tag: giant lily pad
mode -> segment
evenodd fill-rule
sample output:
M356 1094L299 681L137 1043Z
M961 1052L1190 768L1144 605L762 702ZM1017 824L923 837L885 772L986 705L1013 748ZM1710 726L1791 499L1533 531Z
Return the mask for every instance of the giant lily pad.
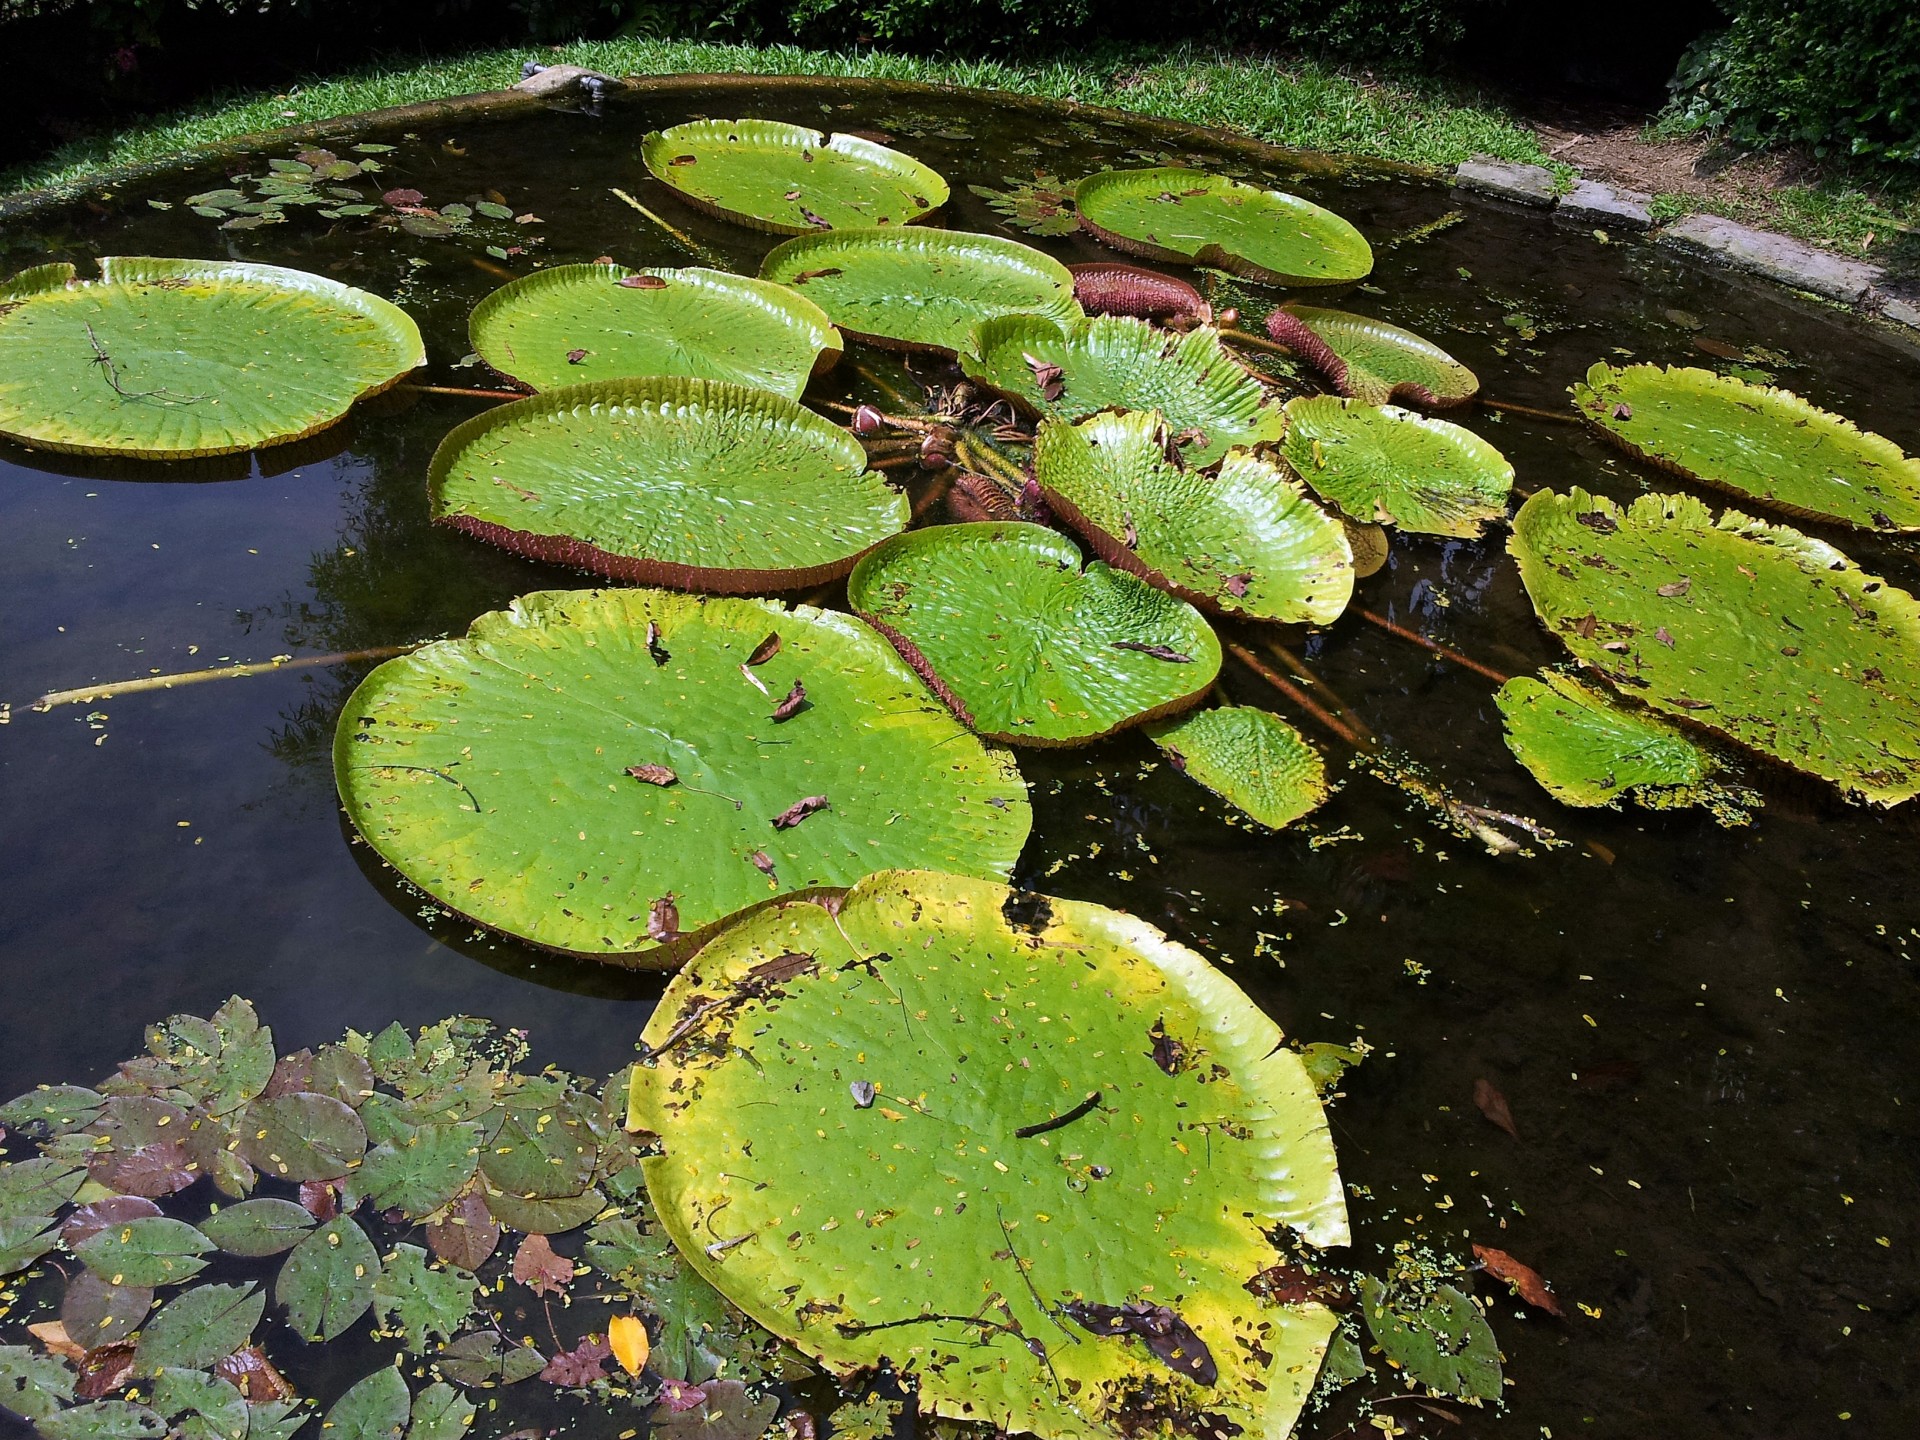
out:
M1702 805L1724 824L1744 824L1750 819L1747 808L1760 803L1754 792L1713 779L1725 766L1715 749L1681 726L1640 709L1630 709L1597 688L1558 671L1543 671L1539 677L1521 676L1508 680L1494 698L1506 725L1506 741L1512 752L1554 798L1574 807L1618 806L1621 797L1629 795L1646 808L1660 810Z
M1686 495L1645 495L1626 508L1577 488L1567 494L1539 491L1519 510L1509 544L1536 612L1575 655L1650 708L1683 718L1882 805L1894 805L1920 792L1920 601L1862 571L1835 548L1799 532L1728 511L1716 522L1701 501Z
M1479 537L1487 521L1502 516L1513 481L1513 468L1494 446L1463 427L1391 406L1377 406L1327 395L1291 399L1285 407L1289 427L1282 451L1291 467L1319 493L1357 521L1390 524L1409 532L1461 537Z
M648 172L698 208L760 230L795 236L816 229L910 224L930 217L949 199L949 183L934 170L914 158L867 139L843 134L828 136L806 127L764 119L694 121L645 136L640 151Z
M158 258L102 258L99 281L77 281L72 265L46 265L0 283L0 435L54 451L164 459L226 454L301 439L339 420L357 400L386 389L425 361L420 333L405 312L373 294L304 272L267 265Z
M1338 285L1362 280L1373 268L1372 252L1363 235L1345 219L1297 196L1256 187L1199 170L1160 167L1099 172L1079 182L1074 197L1083 228L1114 248L1155 259L1211 266L1257 281L1294 286Z
M1124 913L952 876L894 872L863 880L834 915L818 904L792 903L731 925L669 988L643 1035L645 1059L635 1068L629 1124L666 1136L666 1153L644 1161L648 1190L666 1229L691 1264L749 1315L842 1375L890 1361L911 1376L921 1408L1042 1437L1108 1440L1148 1403L1185 1433L1283 1438L1310 1391L1334 1321L1320 1304L1262 1301L1246 1283L1278 1261L1269 1234L1287 1228L1313 1244L1345 1244L1347 1223L1325 1119L1301 1058L1243 993L1202 957Z
M1170 461L1167 428L1155 413L1102 414L1075 426L1056 419L1042 422L1035 449L1036 477L1053 508L1109 563L1137 574L1204 608L1277 621L1329 624L1344 610L1355 580L1349 544L1342 523L1318 508L1297 480L1266 460L1236 449L1213 476Z
M433 456L428 487L434 519L519 553L624 579L722 594L810 586L844 575L861 552L905 527L906 500L866 467L864 451L852 434L791 400L749 387L681 377L645 377L561 388L487 411L454 428Z
M1702 369L1637 365L1617 369L1599 362L1573 390L1575 404L1591 425L1630 453L1665 470L1726 490L1788 513L1884 531L1920 531L1920 458L1906 456L1899 446L1785 390L1760 386Z
M1295 304L1272 311L1265 324L1270 336L1320 371L1340 394L1381 406L1397 399L1426 408L1447 408L1464 404L1476 395L1480 384L1473 372L1424 337L1377 319L1339 310Z
M1081 318L1070 271L1038 250L1005 238L950 231L865 228L798 236L775 247L762 263L761 279L793 287L815 303L846 333L887 346L958 353L969 348L974 327L1001 314L1034 313L1064 323Z
M1079 420L1107 408L1160 411L1179 443L1184 464L1204 467L1218 462L1232 446L1278 440L1285 431L1285 418L1278 406L1268 405L1259 383L1222 347L1217 331L1204 326L1176 336L1136 319L1109 315L1076 321L1063 328L1040 316L1012 315L985 322L977 330L963 364L968 375L1010 395L1034 412Z
M1270 712L1251 707L1223 706L1195 710L1174 720L1148 725L1147 734L1177 768L1261 824L1279 830L1321 806L1331 793L1322 756L1295 728Z
M336 735L335 774L350 817L381 855L448 909L551 949L639 964L669 963L720 919L782 894L850 884L878 867L908 863L1004 877L1020 851L1031 821L1024 788L1008 754L984 747L951 719L873 631L847 616L753 600L700 600L655 590L535 593L476 621L465 639L437 643L378 667L348 701ZM752 664L774 635L779 652Z
M604 379L649 375L688 376L748 385L798 399L810 376L835 364L842 351L841 337L818 306L787 287L704 268L634 270L615 264L563 265L521 277L484 298L468 322L473 348L493 370L537 390Z
M1194 608L1126 572L1098 562L1086 565L1072 540L1035 524L986 522L934 527L894 538L863 559L847 582L850 604L876 625L966 724L990 738L1038 746L1077 745L1191 705L1211 685L1220 665L1220 643Z

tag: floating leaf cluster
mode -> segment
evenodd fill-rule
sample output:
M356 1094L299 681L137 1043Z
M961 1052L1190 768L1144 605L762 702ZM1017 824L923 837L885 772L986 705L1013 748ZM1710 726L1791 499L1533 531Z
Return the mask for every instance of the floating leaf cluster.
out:
M1074 208L1072 185L1045 170L1034 170L1029 181L1016 176L1004 177L1004 190L970 184L967 188L1011 225L1036 235L1056 237L1074 234L1079 230L1079 220Z

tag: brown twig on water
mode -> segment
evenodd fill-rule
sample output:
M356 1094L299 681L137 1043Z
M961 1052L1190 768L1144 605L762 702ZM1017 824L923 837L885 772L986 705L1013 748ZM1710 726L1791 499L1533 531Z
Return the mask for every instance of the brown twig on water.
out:
M1491 399L1482 395L1479 399L1480 405L1498 412L1515 414L1562 424L1582 424L1579 416L1508 402Z
M616 187L610 187L611 193L632 208L640 213L688 248L704 258L709 254L702 245L644 205L626 191Z
M527 392L494 390L475 388L405 383L393 388L410 393L485 399L502 402L528 398Z
M1387 632L1421 647L1453 663L1457 664L1499 684L1505 684L1511 677L1452 648L1423 636L1363 607L1355 606L1352 610L1365 620Z
M1317 693L1326 697L1335 713L1360 736L1366 748L1377 749L1379 745L1377 737L1351 707L1333 689L1328 683L1309 668L1302 659L1276 639L1267 636L1263 638L1266 649L1277 659L1302 683L1313 687Z
M412 644L373 648L316 656L279 658L265 662L232 665L204 670L152 676L44 693L31 707L37 711L45 711L60 705L109 699L122 695L161 689L169 689L225 678L241 678L262 674L387 658L410 652L426 641Z
M1221 338L1224 342L1283 356L1293 356L1294 352L1286 347L1268 339L1234 327L1222 327L1219 332Z

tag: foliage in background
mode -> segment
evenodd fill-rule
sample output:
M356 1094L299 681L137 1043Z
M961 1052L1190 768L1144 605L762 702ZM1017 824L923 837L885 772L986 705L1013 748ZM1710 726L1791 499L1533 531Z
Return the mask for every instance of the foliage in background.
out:
M1813 7L1794 0L1718 0L1732 21L1727 29L1699 40L1683 57L1672 84L1676 99L1670 127L1721 131L1741 145L1806 144L1822 157L1841 157L1883 164L1920 167L1920 7L1908 0L1839 0Z

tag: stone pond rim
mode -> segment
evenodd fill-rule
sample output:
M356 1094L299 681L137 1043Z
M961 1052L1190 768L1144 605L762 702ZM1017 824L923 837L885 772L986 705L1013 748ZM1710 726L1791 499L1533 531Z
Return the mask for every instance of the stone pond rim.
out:
M1450 170L1385 159L1288 148L1239 133L1119 109L1008 92L904 80L806 75L684 73L622 78L604 98L614 104L690 91L751 94L832 86L850 92L934 96L976 96L1035 114L1068 114L1138 126L1177 139L1197 140L1324 178L1359 173L1448 184L1480 203L1525 205L1548 214L1583 212L1584 190L1562 198L1552 188L1552 171L1477 155ZM264 130L90 173L72 181L0 196L0 226L79 202L87 192L116 188L194 166L296 144L312 144L428 123L504 119L587 100L577 81L596 72L553 65L506 89L465 94ZM1826 291L1826 301L1882 323L1878 330L1912 340L1920 330L1920 299L1890 293L1877 285L1878 273L1855 287L1853 271L1866 267L1784 236L1699 213L1653 231L1651 240L1692 261L1765 279L1789 290ZM1743 264L1741 247L1791 251L1794 263L1817 268L1846 267L1848 283L1838 290L1795 283L1792 268ZM1689 244L1689 219L1732 238L1726 245ZM551 78L561 70L579 70L569 81Z

